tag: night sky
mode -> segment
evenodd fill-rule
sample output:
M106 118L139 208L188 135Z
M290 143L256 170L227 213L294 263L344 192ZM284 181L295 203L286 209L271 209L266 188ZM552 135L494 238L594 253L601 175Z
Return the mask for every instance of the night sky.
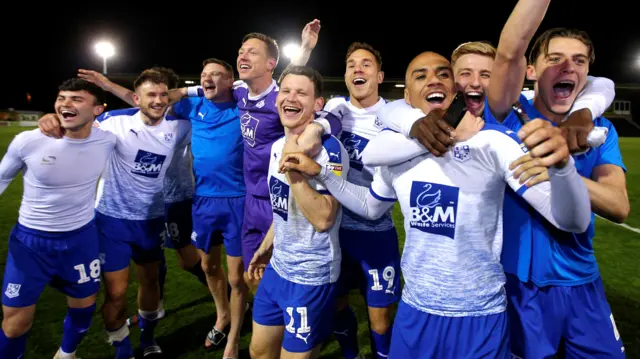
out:
M517 1L419 1L412 5L402 1L384 2L381 8L370 2L320 2L304 1L279 4L265 1L253 6L250 2L223 2L211 1L201 3L183 0L176 2L179 6L162 7L158 1L139 8L101 1L89 6L82 3L51 3L55 11L45 11L36 15L32 3L27 10L20 2L14 12L3 11L3 23L0 35L2 53L0 110L10 107L23 110L51 111L59 83L75 75L78 68L102 70L102 60L94 53L93 44L99 39L109 39L115 44L117 55L108 62L109 73L138 73L144 69L156 65L171 67L179 74L199 74L202 60L209 57L219 57L235 65L237 51L245 34L252 31L263 32L277 39L282 48L287 42L298 41L303 26L314 18L320 19L322 26L319 42L308 64L327 76L343 76L345 51L352 41L369 42L382 53L384 70L387 78L400 78L412 57L425 50L436 51L448 57L456 46L464 41L489 40L497 47L500 31ZM618 83L640 83L640 67L635 64L640 56L640 16L629 7L632 2L615 0L605 1L553 0L539 32L556 26L573 27L587 31L595 44L596 60L591 69L592 75L609 77ZM279 71L289 61L281 57ZM32 95L31 104L26 101L26 92Z

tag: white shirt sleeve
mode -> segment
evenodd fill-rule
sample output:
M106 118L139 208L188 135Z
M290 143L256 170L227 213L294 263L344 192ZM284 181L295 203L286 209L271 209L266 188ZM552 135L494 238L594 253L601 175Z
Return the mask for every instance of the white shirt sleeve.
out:
M401 163L428 152L426 148L420 144L417 140L406 138L403 134L389 130L384 130L369 141L362 153L362 161L364 165L373 167L377 166L392 165Z
M615 85L613 81L607 78L587 76L587 84L583 90L576 99L570 113L586 108L590 109L592 116L593 121L598 117L602 116L607 109L612 103L615 97Z
M373 220L379 218L389 210L396 201L395 192L389 183L386 183L378 168L376 170L370 190L366 187L356 185L347 181L344 177L339 177L323 166L320 174L316 178L323 183L336 200L351 211L362 217Z
M529 204L552 224L563 231L581 233L587 230L591 220L591 206L588 191L584 182L577 172L573 158L571 156L568 164L562 169L548 168L550 181L541 183L529 188L526 184L520 184L518 179L514 178L513 174L517 168L513 170L508 169L511 163L527 152L526 147L520 145L519 141L515 141L504 136L494 147L498 162L498 168L504 179L513 190L524 198Z
M7 150L0 163L0 194L2 194L9 185L13 179L19 172L23 168L24 164L20 151L22 144L22 139L25 137L18 134L9 145Z
M384 126L402 134L409 139L411 128L415 122L426 115L420 110L412 107L403 99L399 99L386 104L376 112L378 119L382 122Z

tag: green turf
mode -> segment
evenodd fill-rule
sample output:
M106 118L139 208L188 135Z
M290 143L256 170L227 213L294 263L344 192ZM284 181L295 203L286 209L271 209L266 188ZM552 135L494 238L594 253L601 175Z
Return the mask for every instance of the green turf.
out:
M640 358L640 261L638 257L640 250L640 235L597 218L597 236L594 244L608 298L629 358ZM187 273L180 270L175 255L171 250L166 250L169 272L167 277L165 306L167 310L167 317L162 320L156 331L159 343L169 358L221 358L221 351L206 353L202 348L205 336L215 321L213 304L208 291ZM47 288L39 301L34 324L29 336L27 358L51 358L56 351L61 339L61 327L66 308L64 297L56 291ZM6 239L16 220L22 192L22 179L19 175L0 197L0 237L6 240L0 240L0 273L4 272L7 250ZM628 189L632 208L640 202L640 177L637 172L640 167L640 139L620 138L620 144L625 162L629 171L627 175ZM113 359L114 351L105 341L102 319L96 314L91 328L78 350L80 358ZM353 295L352 302L359 318L359 339L364 352L370 355L368 334L363 303L359 296ZM0 153L4 154L13 136L25 128L0 128ZM323 350L323 358L341 358L341 353L336 342L331 340ZM135 310L137 285L132 280L129 292L129 310ZM402 217L397 207L394 212L394 218L402 243L405 237L402 228ZM244 332L241 343L242 357L248 358L248 345L251 333ZM633 211L626 223L635 227L640 227L640 213ZM139 329L135 328L132 332L132 342L137 346ZM102 304L103 298L101 294L98 300L98 308Z

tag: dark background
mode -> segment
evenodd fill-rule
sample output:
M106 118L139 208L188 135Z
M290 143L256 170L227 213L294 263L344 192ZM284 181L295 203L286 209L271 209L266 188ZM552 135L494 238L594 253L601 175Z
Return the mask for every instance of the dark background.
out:
M282 48L286 43L299 40L302 27L314 18L320 19L322 26L319 42L309 63L325 76L340 77L344 71L344 55L349 44L354 41L369 42L382 53L386 78L401 78L411 58L422 51L433 50L448 57L457 45L465 41L488 40L497 46L500 31L517 1L419 1L412 4L405 2L311 2L210 2L145 3L141 6L105 2L83 3L48 3L52 8L46 11L30 2L4 3L0 36L1 62L0 69L0 109L10 107L21 110L51 111L59 83L75 75L78 68L102 70L102 60L94 52L93 44L100 39L110 39L116 45L116 56L108 61L108 74L135 74L154 65L170 66L180 75L199 74L202 60L208 57L218 57L230 62L234 67L237 51L245 34L253 31L263 32L277 39ZM634 2L553 0L539 32L556 26L573 27L587 31L595 44L596 60L591 69L593 75L609 77L617 83L640 83L640 36L638 12L630 7ZM289 61L281 56L280 68ZM17 5L12 11L7 10L9 5ZM27 93L31 94L31 102L27 101Z

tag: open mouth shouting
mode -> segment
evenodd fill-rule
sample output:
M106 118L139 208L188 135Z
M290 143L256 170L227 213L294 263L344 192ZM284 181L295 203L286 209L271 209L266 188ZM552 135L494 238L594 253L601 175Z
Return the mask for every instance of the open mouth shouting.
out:
M367 80L361 77L357 77L351 82L357 87L355 88L360 88L364 86L367 82Z
M476 110L478 110L483 107L485 97L483 92L478 91L473 90L465 92L465 100L467 109L475 113Z
M558 82L553 85L553 90L554 96L558 99L563 100L569 98L572 94L575 87L575 82L571 80L563 80Z
M443 109L444 107L444 103L446 98L446 94L444 92L440 91L435 91L430 93L426 96L426 100L429 104L431 109Z
M212 82L204 82L203 87L203 88L206 94L206 92L211 92L215 91L216 87L214 83Z
M78 115L78 113L76 110L72 109L60 109L60 111L59 113L63 120L66 121L72 121L76 119Z

